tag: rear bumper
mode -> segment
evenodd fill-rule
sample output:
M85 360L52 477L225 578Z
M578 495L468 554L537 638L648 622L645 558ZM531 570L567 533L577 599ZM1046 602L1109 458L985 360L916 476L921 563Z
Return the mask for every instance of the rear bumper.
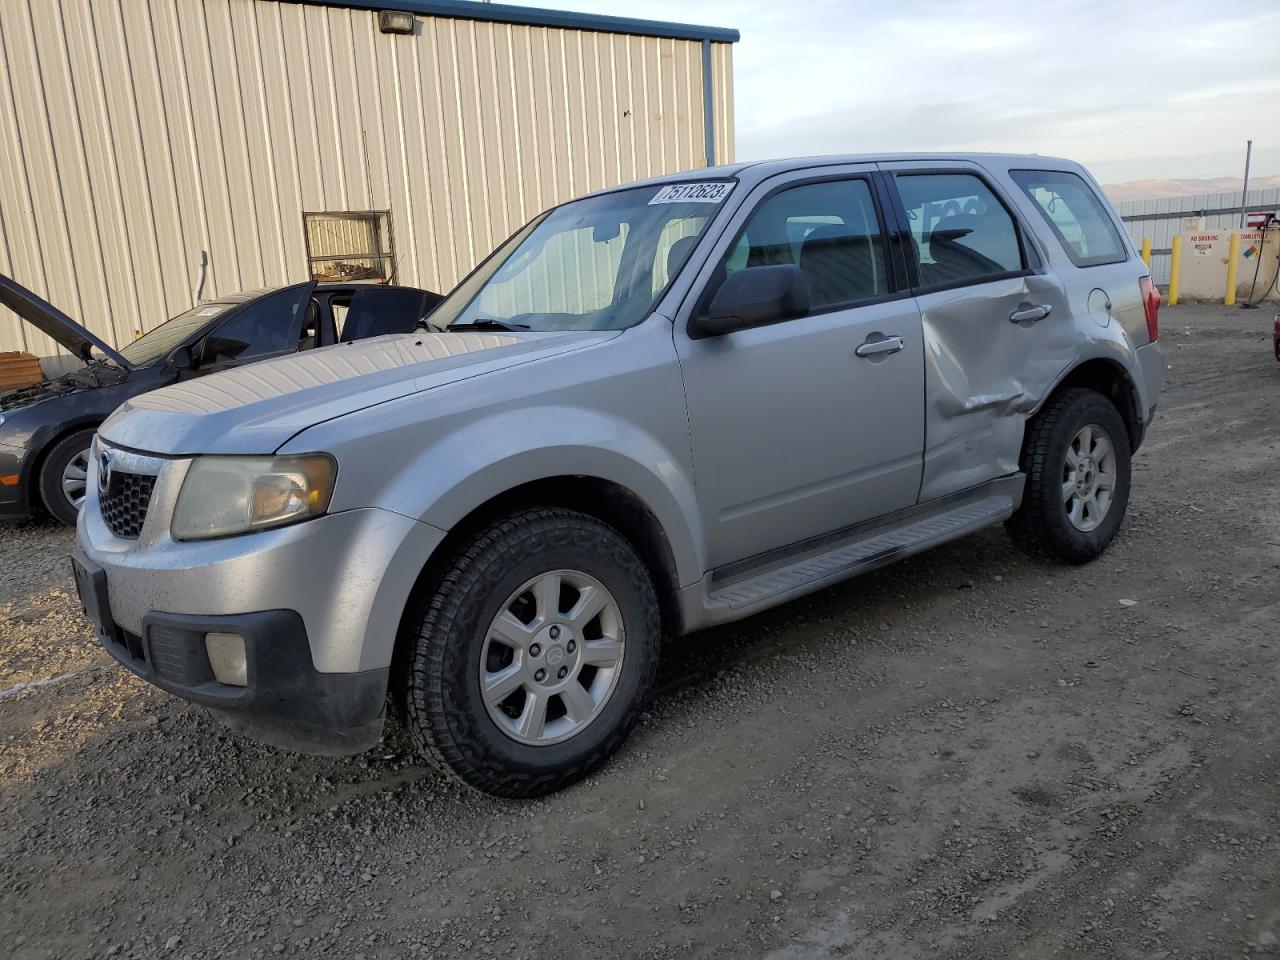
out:
M271 610L230 615L198 616L151 612L144 617L139 633L127 630L112 620L106 571L78 552L76 578L81 598L105 648L123 666L154 685L182 699L208 707L232 729L276 746L305 753L332 755L356 753L375 745L381 737L390 668L347 673L322 673L315 668L303 618L293 610ZM245 686L222 683L215 678L204 638L210 633L239 635L245 644Z
M1139 414L1142 424L1142 433L1145 434L1154 418L1164 380L1166 367L1165 348L1158 340L1138 348L1135 352L1138 363L1139 382L1138 387L1140 405Z

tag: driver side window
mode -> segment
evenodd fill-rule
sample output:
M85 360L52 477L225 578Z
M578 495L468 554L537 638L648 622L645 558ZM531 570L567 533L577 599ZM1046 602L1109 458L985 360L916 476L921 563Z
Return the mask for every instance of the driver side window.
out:
M884 295L889 291L883 240L870 188L865 178L805 184L786 189L763 201L752 214L724 265L726 273L753 266L795 264L800 268L808 288L811 311L819 311Z
M302 313L311 302L308 284L301 287L290 288L271 294L249 305L219 327L206 339L202 359L202 365L232 362L290 351L298 348L301 331Z

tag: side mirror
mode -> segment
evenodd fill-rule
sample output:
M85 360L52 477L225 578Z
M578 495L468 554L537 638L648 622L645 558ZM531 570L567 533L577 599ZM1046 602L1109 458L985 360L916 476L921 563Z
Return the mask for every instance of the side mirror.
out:
M175 369L181 372L196 369L200 362L200 349L202 344L198 343L192 346L186 345L178 347L170 354L169 361Z
M799 267L792 264L749 267L730 274L712 299L706 313L691 320L689 331L691 338L698 339L724 335L735 331L764 325L805 315L810 310L807 283Z

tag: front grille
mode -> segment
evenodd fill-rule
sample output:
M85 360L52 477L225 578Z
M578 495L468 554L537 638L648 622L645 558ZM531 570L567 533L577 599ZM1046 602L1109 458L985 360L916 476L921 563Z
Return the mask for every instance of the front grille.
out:
M116 537L134 540L140 536L157 478L153 475L130 473L112 469L107 490L102 493L100 500L101 513L107 526Z

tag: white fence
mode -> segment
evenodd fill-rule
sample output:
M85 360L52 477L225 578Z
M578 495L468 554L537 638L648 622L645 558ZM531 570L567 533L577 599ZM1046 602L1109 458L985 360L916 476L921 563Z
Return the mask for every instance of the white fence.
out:
M1205 231L1238 228L1242 195L1234 192L1225 192L1158 199L1119 201L1115 205L1136 245L1140 245L1143 237L1152 237L1153 245L1151 270L1153 279L1158 286L1166 286L1169 277L1171 237L1183 231L1183 219L1191 217L1202 217ZM1280 211L1280 188L1249 191L1246 206L1249 212Z

